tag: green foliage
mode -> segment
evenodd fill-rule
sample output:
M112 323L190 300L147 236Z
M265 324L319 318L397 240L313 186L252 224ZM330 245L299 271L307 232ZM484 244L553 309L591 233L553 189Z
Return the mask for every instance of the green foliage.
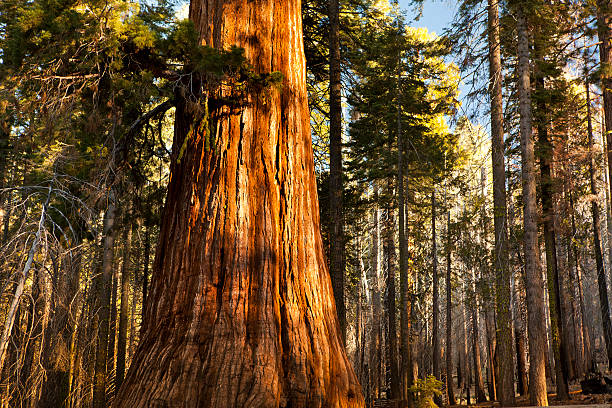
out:
M417 379L414 385L408 390L416 396L416 408L438 408L434 401L434 396L441 396L443 383L432 375L430 375L424 379Z
M456 98L459 76L456 67L444 63L443 58L448 51L442 40L431 35L426 30L406 27L399 34L395 25L374 28L367 33L369 42L354 66L361 79L348 99L358 118L350 124L350 143L351 153L349 165L358 180L374 180L388 177L394 174L397 157L398 106L408 175L411 179L440 181L459 159L456 136L449 131L445 117L453 114L457 104ZM399 71L401 79L397 80ZM416 187L414 181L410 184Z

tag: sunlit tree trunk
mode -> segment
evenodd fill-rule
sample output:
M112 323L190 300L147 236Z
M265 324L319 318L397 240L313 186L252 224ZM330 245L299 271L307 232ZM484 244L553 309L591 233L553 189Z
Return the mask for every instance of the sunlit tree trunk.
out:
M192 0L189 15L205 44L221 50L236 45L243 48L256 73L282 72L283 86L248 93L246 106L229 111L217 98L232 89L218 90L209 97L208 129L186 137L195 119L178 99L170 180L140 344L116 400L115 407L183 406L224 408L233 407L363 407L364 400L355 375L346 355L322 244L307 104L300 1Z
M522 4L518 2L516 9L518 40L518 78L522 167L523 205L525 274L526 288L526 300L528 312L528 327L530 358L529 381L529 391L531 404L539 406L548 406L546 382L546 341L544 303L544 284L540 268L539 259L535 172L534 140L532 134L532 121L531 98L529 42L527 23L523 10Z
M512 352L512 335L510 275L508 247L504 147L502 84L501 55L499 32L499 21L498 0L488 0L488 20L489 76L489 90L491 105L491 120L493 187L493 211L495 240L493 265L495 273L495 281L497 329L497 358L499 370L497 374L500 386L497 390L498 398L502 406L511 406L515 404L513 359Z

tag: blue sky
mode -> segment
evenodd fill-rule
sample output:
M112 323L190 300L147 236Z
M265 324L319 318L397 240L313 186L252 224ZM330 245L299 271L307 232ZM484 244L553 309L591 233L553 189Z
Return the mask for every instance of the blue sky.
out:
M411 21L410 24L414 26L425 27L430 31L440 35L443 31L450 23L456 10L456 2L449 0L424 0L423 11L421 18L417 21ZM400 0L399 2L402 8L408 11L408 17L413 18L418 14L418 11L410 0Z

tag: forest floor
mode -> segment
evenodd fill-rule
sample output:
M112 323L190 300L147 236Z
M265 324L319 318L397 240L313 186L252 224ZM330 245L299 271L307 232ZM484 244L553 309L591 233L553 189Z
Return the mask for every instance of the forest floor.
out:
M554 406L557 408L567 407L574 408L586 407L593 408L612 408L612 395L608 394L596 394L586 395L582 394L581 389L579 384L571 384L570 387L571 400L558 400L555 393L549 393L548 396L550 406ZM501 408L499 403L484 402L474 405L469 405L470 407L495 408ZM518 396L516 403L516 407L525 407L529 406L528 396ZM460 405L455 405L452 407L469 407L466 405L462 404Z

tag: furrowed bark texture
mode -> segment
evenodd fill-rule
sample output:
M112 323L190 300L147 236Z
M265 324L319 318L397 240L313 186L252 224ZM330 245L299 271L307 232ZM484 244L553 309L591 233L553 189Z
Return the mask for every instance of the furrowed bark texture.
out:
M246 106L236 111L210 103L209 132L196 132L186 139L191 122L184 106L178 106L170 180L141 341L114 406L119 407L362 407L364 402L357 379L345 353L319 229L319 217L307 104L300 1L192 0L189 13L201 35L202 43L220 49L236 45L245 49L245 55L259 73L279 71L284 75L282 87L250 94ZM186 147L181 158L178 153L184 142ZM211 148L205 147L208 135Z
M530 359L529 378L529 392L531 404L538 406L548 406L546 382L546 331L544 304L544 284L539 263L535 171L535 165L534 142L532 134L532 123L529 44L527 22L520 3L516 7L517 11L518 51L518 71L519 85L522 174L524 227L524 241L526 292L526 300L528 312L528 324Z
M504 139L501 59L499 32L499 21L498 0L488 0L488 7L489 79L489 89L491 105L492 163L493 171L493 185L495 247L493 264L495 272L497 331L497 360L499 369L498 376L500 385L497 390L498 398L503 407L515 405L514 381L512 342L512 321L510 300L511 296L508 245L507 218L504 152Z

